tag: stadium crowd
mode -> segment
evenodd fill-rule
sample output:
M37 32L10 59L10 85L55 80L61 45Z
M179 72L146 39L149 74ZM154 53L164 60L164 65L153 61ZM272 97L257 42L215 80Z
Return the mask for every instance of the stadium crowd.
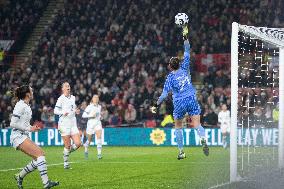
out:
M0 40L15 40L19 43L23 43L27 37L34 28L48 3L48 1L44 0L27 0L23 1L15 0L8 1L3 1L1 5L0 18Z
M156 119L161 120L171 112L170 98L160 106L158 115L154 115L149 111L149 107L161 93L167 71L166 64L170 57L182 53L182 42L179 29L173 26L173 19L177 12L184 12L189 13L190 21L190 41L192 45L191 71L194 70L194 54L199 53L228 53L230 48L230 41L231 23L235 21L245 24L258 26L262 25L275 27L280 26L284 18L280 8L284 4L279 1L260 0L248 3L244 0L188 1L181 2L189 6L182 7L178 0L154 1L149 0L141 1L132 1L128 0L122 1L82 1L70 0L65 3L64 9L59 11L52 24L46 29L27 63L27 67L20 70L9 70L1 75L0 111L0 118L5 126L8 122L12 108L11 97L11 90L15 89L19 84L28 83L34 88L35 97L31 105L35 120L42 120L46 126L53 127L56 121L53 111L56 99L60 94L60 84L64 81L69 81L78 104L80 108L86 107L94 93L99 93L102 107L102 116L104 125L118 126L125 123L130 124L142 122L149 127L157 126ZM205 126L216 126L218 121L217 115L221 104L224 103L230 106L230 71L213 65L208 70L204 77L203 86L198 95L198 99L201 105L203 117L202 121ZM85 124L84 120L80 119L79 124Z

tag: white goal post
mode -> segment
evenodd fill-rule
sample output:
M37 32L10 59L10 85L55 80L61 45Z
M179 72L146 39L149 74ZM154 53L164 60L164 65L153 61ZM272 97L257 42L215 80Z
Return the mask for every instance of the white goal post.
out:
M279 169L284 170L284 29L276 28L257 27L251 26L241 25L235 22L232 25L231 48L231 121L230 144L230 182L235 182L239 180L238 176L237 165L237 133L238 105L238 62L239 64L238 55L238 36L239 32L242 32L253 37L274 45L279 48L279 116L278 131L279 135L278 140L278 165Z

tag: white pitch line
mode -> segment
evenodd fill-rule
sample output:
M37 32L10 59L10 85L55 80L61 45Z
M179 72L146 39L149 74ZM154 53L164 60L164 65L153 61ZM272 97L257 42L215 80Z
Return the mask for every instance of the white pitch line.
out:
M110 162L106 161L100 162L98 161L95 163L100 164L184 164L182 165L191 164L199 164L201 163L197 161L185 162L187 161L171 162L139 162L132 162L126 161L128 162L117 161L119 162L114 161ZM0 170L0 172L5 172L19 170L23 169L23 166L22 168L18 168L6 169ZM55 164L50 164L46 165L49 167L61 165L65 164L63 163L57 163ZM221 162L219 162L202 162L202 164L217 164ZM90 161L82 161L78 162L68 162L73 164L78 163L89 163Z
M23 169L23 167L19 168L6 169L0 170L0 172L5 172L19 170ZM55 164L49 164L47 165L48 167L60 165L63 165L65 163L57 163ZM79 162L68 162L73 164L76 163L81 163Z
M226 183L219 184L211 187L207 189L214 189L225 186L230 184L230 182L226 182Z
M102 162L98 162L98 164L117 164L115 163L122 164L185 164L183 165L188 164L200 164L200 162L194 161L196 162L190 161L192 162L187 162L184 160L185 161L173 162L144 162L146 161L142 162L144 161L138 162L123 162L119 161L115 162L117 161L109 162L106 161ZM216 162L202 162L202 164L222 164L224 163Z

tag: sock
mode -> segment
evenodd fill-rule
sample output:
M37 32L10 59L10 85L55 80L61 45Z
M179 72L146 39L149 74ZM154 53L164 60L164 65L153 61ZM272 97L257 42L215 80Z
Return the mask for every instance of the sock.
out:
M40 173L40 174L42 181L43 185L46 185L48 183L47 168L45 157L46 156L41 156L37 158L37 168Z
M77 150L79 147L78 147L74 144L72 144L70 152L71 153Z
M225 148L227 144L226 140L226 136L223 136L222 139L223 147Z
M197 127L196 128L200 137L201 138L205 138L205 129L200 125Z
M184 151L183 150L183 140L184 140L183 136L183 132L182 128L178 128L175 130L175 134L177 142L178 147L180 152Z
M82 134L81 138L81 142L84 143L84 134Z
M88 153L88 149L89 145L87 142L84 144L85 149L85 153Z
M70 165L69 164L68 162L69 158L70 150L66 148L64 148L63 154L64 166Z
M98 155L101 155L102 149L102 140L101 139L97 139L97 151Z
M89 146L90 143L89 140L87 140L84 145L87 146Z
M25 167L20 171L19 175L22 179L23 178L29 173L35 170L36 168L37 170L37 162L34 160L32 160L29 164L25 165L27 166Z

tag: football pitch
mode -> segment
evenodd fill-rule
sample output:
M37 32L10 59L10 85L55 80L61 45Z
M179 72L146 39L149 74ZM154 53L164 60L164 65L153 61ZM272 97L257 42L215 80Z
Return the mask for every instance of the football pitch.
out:
M208 188L218 184L227 182L229 179L229 151L220 147L211 147L209 157L204 156L201 147L189 147L185 148L185 153L187 154L187 158L183 160L177 160L177 147L103 147L103 159L98 160L96 156L96 147L91 147L89 151L89 158L85 160L83 147L70 155L71 170L64 170L63 167L62 153L63 147L43 147L45 152L48 165L48 171L49 179L61 182L57 189L77 189L81 188L88 189L92 189L99 188L106 189L110 188L115 189L133 189L137 188L142 189L163 189L168 188L181 189L185 188L196 189ZM13 176L17 172L28 163L31 159L21 152L17 151L10 147L0 147L0 189L7 189L17 188ZM38 171L34 171L24 179L24 188L33 189L42 188L41 180Z

